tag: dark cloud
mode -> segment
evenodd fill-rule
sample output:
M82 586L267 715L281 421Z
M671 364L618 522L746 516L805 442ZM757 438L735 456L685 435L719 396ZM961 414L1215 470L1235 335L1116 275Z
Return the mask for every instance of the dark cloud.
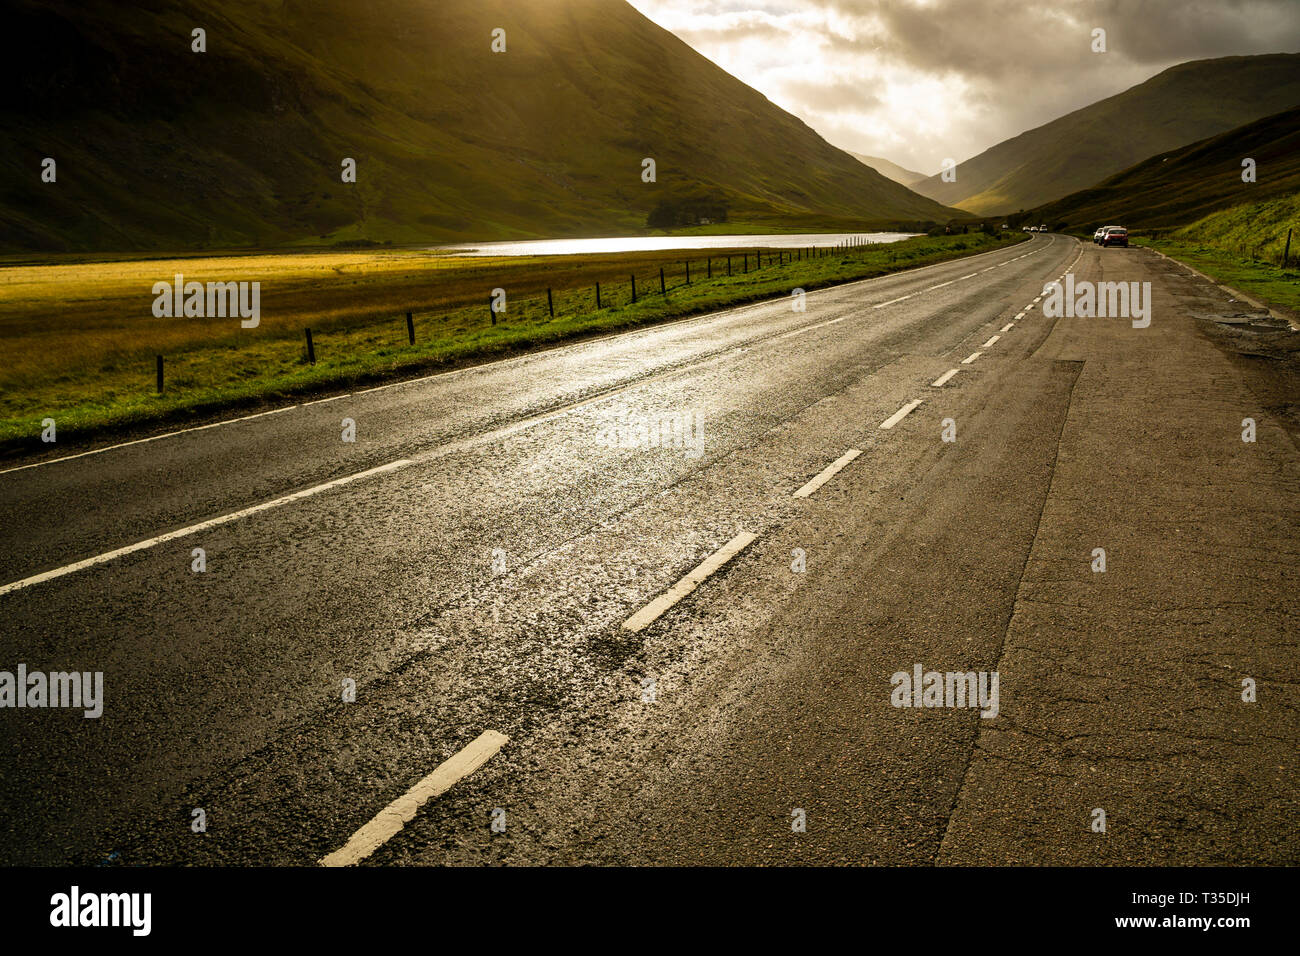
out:
M996 143L1134 85L1179 62L1213 57L1300 51L1300 0L633 0L653 18L663 14L666 24L707 56L730 52L727 68L840 145L860 152L882 155L911 168L934 169L945 156L963 160ZM805 72L781 66L780 50L812 44L820 53ZM905 105L880 93L889 85L909 88ZM1093 29L1105 29L1106 53L1093 52ZM774 51L759 63L753 52L761 47Z
M1091 50L1093 28L1106 29L1107 60L1156 68L1187 60L1251 53L1292 52L1300 48L1300 4L1295 0L1044 0L934 0L930 3L895 0L794 0L791 6L812 5L851 23L879 24L887 54L900 61L931 71L952 71L970 78L1002 79L1026 74L1030 68L1059 69L1070 66L1100 65L1104 62ZM862 44L839 37L835 46Z

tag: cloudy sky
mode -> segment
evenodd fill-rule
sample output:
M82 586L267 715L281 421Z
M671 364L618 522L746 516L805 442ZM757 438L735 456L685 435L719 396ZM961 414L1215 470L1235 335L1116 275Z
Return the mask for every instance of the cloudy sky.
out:
M962 161L1003 140L1142 81L1176 63L1192 59L1256 53L1300 51L1300 0L629 0L641 12L843 148L893 160L910 169L934 174L945 157ZM1092 53L1093 29L1106 29L1106 53Z

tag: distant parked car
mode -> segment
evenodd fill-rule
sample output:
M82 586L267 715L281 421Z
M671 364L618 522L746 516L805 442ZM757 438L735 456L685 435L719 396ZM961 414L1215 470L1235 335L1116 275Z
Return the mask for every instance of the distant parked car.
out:
M1049 227L1045 224L1043 224L1038 227L1038 232L1049 232Z
M1094 244L1099 244L1103 235L1108 227L1103 226L1094 231L1093 240Z
M1108 227L1103 235L1100 243L1103 247L1118 246L1128 247L1128 234L1126 228L1122 227Z
M999 227L1003 230L1007 230L1009 228L1008 224L1004 223Z
M1028 232L1036 232L1037 228L1033 226L1023 226L1021 231Z

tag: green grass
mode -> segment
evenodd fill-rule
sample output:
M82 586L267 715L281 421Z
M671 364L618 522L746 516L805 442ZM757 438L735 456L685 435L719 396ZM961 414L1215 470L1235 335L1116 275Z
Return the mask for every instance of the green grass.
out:
M1149 246L1185 263L1223 283L1261 300L1272 306L1300 313L1300 272L1294 262L1287 270L1276 264L1258 260L1208 245L1170 240L1154 240L1138 238L1136 244Z
M1239 205L1205 217L1171 234L1169 238L1179 242L1211 247L1263 262L1281 264L1289 229L1293 232L1290 253L1292 261L1300 256L1300 191L1288 195L1253 203Z
M148 312L149 277L170 274L171 263L107 262L94 267L31 267L2 274L24 277L0 303L0 330L16 357L0 374L0 453L38 447L42 418L55 418L61 440L162 422L192 420L207 414L466 364L583 337L622 330L745 303L880 275L985 251L1026 239L1022 233L996 237L976 234L919 238L781 264L765 264L742 275L742 253L732 252L733 276L725 277L725 255L713 254L713 279L707 280L705 257L691 258L692 284L686 285L682 259L661 254L505 261L401 256L397 254L261 257L256 267L240 267L238 260L220 260L226 277L264 275L276 268L280 299L263 298L263 326L244 333L233 320L155 319ZM403 302L436 289L440 306L413 309L417 342L408 345ZM507 313L492 326L484 292L498 284L507 289ZM161 396L154 391L154 354L165 354L166 388ZM302 329L312 327L317 364L307 364ZM208 260L187 260L185 276L201 280ZM61 298L93 279L82 306ZM555 318L547 313L545 287L554 290ZM637 274L638 302L632 304L628 274ZM137 316L123 320L119 303L132 303ZM594 281L602 282L602 309L595 309ZM659 266L665 267L667 294L659 292Z
M1163 238L1136 237L1136 243L1147 245L1188 264L1221 282L1276 307L1300 313L1300 212L1300 195L1294 194L1237 206L1214 213ZM1282 261L1288 229L1293 230L1288 266L1283 268Z

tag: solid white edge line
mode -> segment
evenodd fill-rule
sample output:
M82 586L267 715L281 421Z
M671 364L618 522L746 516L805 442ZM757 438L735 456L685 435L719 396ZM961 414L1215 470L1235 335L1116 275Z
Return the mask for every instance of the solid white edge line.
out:
M879 426L880 429L891 429L912 411L922 404L922 400L913 400L902 407Z
M333 396L301 403L299 407L308 407L320 404L328 403L351 397L353 393L346 393L341 395Z
M825 327L843 321L846 317L842 316L837 318L806 326L781 334L771 340L773 343L781 340Z
M836 474L862 453L857 449L851 449L826 468L794 493L793 498L807 498Z
M441 764L404 794L382 810L370 821L355 832L343 847L319 860L320 866L341 867L353 865L366 858L400 831L427 801L444 793L460 780L472 773L500 750L509 738L495 731L486 731Z
M701 583L718 570L757 538L756 533L740 532L724 546L713 553L667 591L636 612L623 623L622 628L634 632L640 632L689 594Z
M943 374L935 381L931 383L931 387L941 387L961 370L957 368L953 368Z
M970 364L974 362L982 353L980 351L976 351L969 356L962 360L961 364Z
M344 485L373 476L393 471L414 463L409 458L400 460L304 489L279 498L210 519L147 539L70 564L34 575L0 586L0 597L23 588L61 577L139 551L148 549L160 544L228 523Z
M990 347L996 343L1000 339L1000 335L996 334L990 337L981 347L981 349L985 349Z
M290 405L233 419L229 419L116 444L56 458L48 459L0 470L0 475L67 461L127 447L214 428L223 425L238 423L279 413L299 407L298 405Z

